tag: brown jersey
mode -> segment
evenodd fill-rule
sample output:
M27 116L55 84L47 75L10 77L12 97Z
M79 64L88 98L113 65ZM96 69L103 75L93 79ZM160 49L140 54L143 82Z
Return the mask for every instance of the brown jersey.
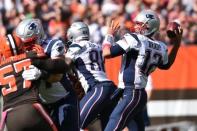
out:
M47 71L50 73L61 73L66 71L67 67L64 61L65 60L57 59L59 60L54 60L48 59L42 55L37 55L40 54L33 51L31 51L26 53L10 57L0 63L0 84L3 97L4 101L4 110L8 108L16 106L20 104L31 103L37 102L38 100L38 92L36 87L38 87L39 81L40 80L32 81L24 80L22 76L22 72L27 69L32 64L39 68Z

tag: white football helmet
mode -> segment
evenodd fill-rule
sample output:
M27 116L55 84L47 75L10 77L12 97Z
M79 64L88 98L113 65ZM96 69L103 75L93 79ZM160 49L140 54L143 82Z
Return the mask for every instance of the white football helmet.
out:
M72 42L77 41L85 40L89 40L89 30L88 25L83 22L74 22L70 27L67 32L67 39Z
M22 20L16 28L16 35L24 42L30 42L34 40L41 41L39 40L44 39L45 35L45 31L44 33L43 27L39 19L31 19L33 18L29 19Z
M135 24L139 25L141 26L138 26L137 32L142 34L146 36L154 35L159 29L160 25L160 20L158 16L154 11L150 10L144 10L142 11L136 16L134 20Z

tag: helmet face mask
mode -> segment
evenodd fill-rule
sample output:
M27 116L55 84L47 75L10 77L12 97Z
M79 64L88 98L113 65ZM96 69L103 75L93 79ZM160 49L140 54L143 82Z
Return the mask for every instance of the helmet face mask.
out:
M135 32L141 34L145 34L148 29L147 24L139 22L137 22L133 25L135 26L130 30L133 32Z
M81 22L74 22L70 27L67 32L67 37L68 41L74 42L84 40L89 40L89 29L87 25L85 23Z
M141 12L136 16L136 18L134 20L135 24L136 23L134 27L135 32L142 34L146 36L149 36L154 34L159 30L160 22L159 18L156 13L150 10L145 10ZM138 26L140 22L141 26L141 27ZM137 29L136 27L137 25Z

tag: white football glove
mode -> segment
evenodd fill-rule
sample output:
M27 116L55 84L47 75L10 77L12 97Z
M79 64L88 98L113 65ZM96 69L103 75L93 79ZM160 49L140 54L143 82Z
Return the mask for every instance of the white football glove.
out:
M35 66L34 65L30 65L28 70L23 71L22 76L25 80L35 80L39 79L42 73L40 70L41 69L39 69Z

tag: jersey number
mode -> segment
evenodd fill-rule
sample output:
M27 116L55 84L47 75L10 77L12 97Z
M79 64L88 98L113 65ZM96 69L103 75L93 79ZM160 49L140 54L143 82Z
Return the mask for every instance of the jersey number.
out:
M94 70L100 71L104 71L104 67L102 55L102 51L100 51L92 50L89 55L89 57L92 63L91 64L91 69Z
M18 73L24 69L24 70L28 69L26 68L31 65L31 63L30 59L25 59L27 60L20 61L13 64L13 67L11 64L4 67L0 69L0 85L4 86L8 85L8 88L4 87L2 89L2 95L4 96L10 93L17 91L17 85L15 75L14 77L13 72ZM23 83L23 88L29 88L31 85L31 81L24 80Z
M162 55L158 53L154 53L152 56L152 51L150 50L146 50L146 52L144 53L146 53L143 65L142 64L141 70L145 73L143 74L149 75L161 61L162 56L160 56ZM149 61L152 59L153 60L150 64Z

